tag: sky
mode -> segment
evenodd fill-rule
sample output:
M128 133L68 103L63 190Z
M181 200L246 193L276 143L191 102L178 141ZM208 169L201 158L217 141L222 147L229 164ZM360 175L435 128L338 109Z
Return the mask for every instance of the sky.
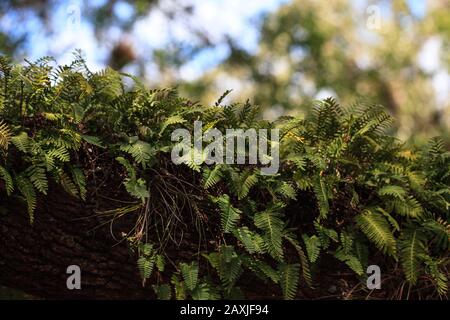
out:
M93 26L82 16L84 0L70 0L61 2L50 15L50 22L55 33L49 36L36 18L31 17L18 26L15 17L11 14L4 17L0 23L0 28L18 33L24 30L32 30L30 40L26 48L27 58L33 60L46 55L51 55L56 57L60 63L66 63L72 60L72 54L75 49L81 49L85 54L89 65L94 71L104 67L113 42L119 40L121 33L119 29L112 28L108 35L112 42L100 46L95 37ZM209 37L215 42L219 43L226 34L237 41L240 46L250 52L255 52L258 42L258 32L257 27L254 23L256 18L262 14L274 11L289 0L205 0L199 3L192 0L177 0L183 4L195 3L194 12L189 20L190 26L206 31ZM169 21L161 10L152 10L149 15L138 21L129 35L131 42L140 44L136 49L140 58L145 61L150 73L156 68L149 53L154 49L161 49L167 47L172 40L196 43L196 39L181 20ZM181 69L180 74L181 78L188 80L195 79L222 61L228 55L228 47L224 45L219 45L214 48L203 51ZM413 12L418 17L425 15L426 1L420 0L407 0ZM114 8L114 12L120 17L126 18L132 15L132 8L129 4L119 1ZM174 7L173 1L161 0L161 9L170 9ZM89 4L96 5L104 4L107 0L92 0ZM365 1L357 1L363 5L367 5ZM127 71L134 73L133 68Z
M85 54L89 66L94 70L103 68L112 43L120 37L120 30L112 28L107 36L111 39L111 44L101 45L97 43L92 25L82 17L83 0L63 1L51 15L51 26L56 32L49 37L36 19L30 19L18 28L14 24L14 16L8 16L0 22L0 28L18 33L24 29L33 30L29 43L26 49L28 58L32 60L47 55L56 56L59 63L68 63L72 58L73 49L81 49ZM213 42L219 42L227 34L238 41L243 48L253 52L257 48L258 34L256 26L252 23L255 18L264 13L275 10L288 0L206 0L195 6L192 16L189 20L191 27L195 27L206 31ZM178 21L169 21L161 10L152 10L149 15L137 21L129 36L133 42L141 44L136 49L140 57L146 59L151 64L151 58L148 54L153 49L161 49L169 45L172 40L191 42L198 41L187 29L185 23ZM180 71L183 78L190 79L200 76L204 71L213 67L228 55L227 47L220 45L214 49L206 50L200 54ZM130 15L132 9L128 4L119 2L114 8L119 17L126 17ZM161 9L167 9L173 6L171 1L161 0ZM92 2L102 4L104 0L96 0ZM193 0L178 0L187 4Z

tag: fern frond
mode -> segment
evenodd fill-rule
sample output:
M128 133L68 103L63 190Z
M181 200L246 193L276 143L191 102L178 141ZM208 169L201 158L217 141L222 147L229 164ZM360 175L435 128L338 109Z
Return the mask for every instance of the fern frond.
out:
M432 278L434 282L439 295L445 296L448 292L448 284L449 282L445 268L445 265L443 266L444 272L441 268L441 264L443 264L443 260L436 260L426 255L423 257L427 268L427 272Z
M144 203L146 199L150 197L150 193L145 180L141 178L137 179L138 180L127 179L123 182L126 189L129 194L134 197L141 200Z
M46 195L47 194L48 186L48 182L45 168L39 165L32 165L25 171L30 180L38 191Z
M84 200L86 200L86 191L87 193L86 186L86 181L85 176L83 172L80 168L72 168L72 177L74 182L78 188L78 195L79 193L81 199Z
M303 278L304 278L308 286L312 289L313 285L311 273L311 268L307 257L302 247L298 242L298 241L291 236L292 235L286 234L285 237L295 248L296 249L299 256L301 265Z
M13 192L14 190L14 185L13 180L11 176L7 170L4 167L0 166L0 178L5 182L6 192L9 197Z
M256 213L254 217L254 222L256 226L260 229L264 231L263 239L264 239L267 247L267 251L269 252L271 256L278 260L282 260L284 255L282 245L282 240L284 225L281 215L276 212L269 210L267 210L262 212Z
M242 272L242 262L234 250L233 246L228 246L222 245L220 248L220 252L214 252L209 254L205 256L209 262L216 270L226 291L230 292L230 291L241 274Z
M237 223L240 218L242 211L238 209L233 207L231 203L228 195L225 194L221 196L213 199L218 205L221 210L221 222L222 228L224 233L228 233L232 231L235 227Z
M378 194L381 196L389 196L398 199L403 200L406 195L406 191L401 187L396 185L387 185L378 190Z
M55 158L61 161L62 162L69 162L70 160L70 155L68 151L65 147L60 147L56 149L53 149L47 152L47 156L53 159L55 159Z
M396 255L396 241L391 231L388 223L382 215L378 213L366 210L362 213L355 217L356 222L360 228L370 241L372 241L379 249L388 254L394 256Z
M159 134L161 136L168 126L175 124L181 124L186 122L186 121L182 116L178 115L173 115L168 118L161 124Z
M282 264L279 266L280 278L280 283L283 293L285 299L290 300L294 299L297 293L298 281L299 283L300 265L298 264Z
M284 198L294 200L296 199L296 191L294 187L289 183L285 181L283 181L275 191L279 194L283 196Z
M3 122L3 120L0 120L0 148L1 148L6 151L8 148L9 143L12 135L10 130L6 123Z
M417 281L420 266L421 262L420 260L420 256L426 254L426 238L424 234L419 230L415 227L405 228L400 236L399 241L399 251L400 261L407 280L414 285Z
M137 140L137 141L131 144L125 144L120 147L121 150L126 152L130 154L134 159L137 163L144 165L148 164L155 154L155 150L151 145L146 142L139 140Z
M233 233L238 240L243 244L246 249L248 253L252 254L257 253L261 254L265 252L264 246L265 248L265 246L263 238L258 234L255 232L249 230L248 227L244 226L245 227L234 229Z
M22 175L20 175L16 177L16 183L19 191L23 196L25 199L27 204L30 223L32 224L34 220L34 211L36 207L37 199L35 190L32 183L29 179Z
M337 259L343 262L352 270L359 276L362 276L364 273L364 269L363 269L361 261L355 256L347 252L344 251L346 250L340 249L342 250L337 250L334 255Z
M198 280L198 275L199 269L198 271L198 266L196 263L192 262L191 264L184 263L180 263L180 269L185 283L188 289L192 291L196 288Z
M223 176L222 171L222 167L220 164L216 164L213 169L207 168L204 169L203 174L203 185L205 189L208 189L215 185L221 180Z
M30 140L26 132L21 132L20 134L12 137L11 140L11 141L15 147L19 150L24 153L26 153L29 151L30 145Z
M140 274L144 284L146 279L150 278L151 275L153 271L155 261L155 257L153 255L149 256L144 256L144 255L139 257L137 263Z
M310 237L308 235L304 234L302 236L306 247L306 251L308 255L309 260L311 263L315 263L320 255L321 245L320 239L315 235L314 235Z
M70 177L61 169L58 173L59 173L59 182L66 192L71 195L75 197L79 197L79 193L78 189Z
M319 218L322 219L326 218L328 214L329 210L329 193L328 188L324 180L320 177L314 182L313 187L313 189L316 197L319 209L320 214Z

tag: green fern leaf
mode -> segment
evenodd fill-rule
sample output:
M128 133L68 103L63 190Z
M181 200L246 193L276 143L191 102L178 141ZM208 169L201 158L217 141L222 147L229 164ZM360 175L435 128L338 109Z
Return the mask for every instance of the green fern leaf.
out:
M32 182L27 178L24 176L20 175L16 177L16 182L18 189L25 199L27 204L30 223L32 224L34 221L34 211L36 207L37 198L36 195Z
M86 191L87 193L86 186L86 181L85 176L83 172L80 168L72 168L72 174L73 180L78 188L78 195L79 193L81 199L84 200L86 200Z
M141 277L144 281L150 277L153 271L155 261L155 257L153 255L151 256L143 256L139 257L137 263L138 267Z
M222 167L219 163L219 165L215 165L213 169L205 168L203 172L203 185L205 189L208 189L217 184L222 178Z
M240 218L242 211L232 206L230 200L229 196L225 194L221 196L214 199L214 200L218 205L221 210L221 222L222 228L224 233L228 233L232 231L235 227Z
M416 284L419 273L420 263L420 255L426 254L426 237L418 228L414 227L410 227L405 229L400 236L399 245L400 261L404 271L406 278L411 284Z
M3 122L3 120L0 120L0 148L1 148L6 151L8 148L9 143L11 139L11 132L8 127L6 123Z
M402 187L394 185L387 185L378 190L378 194L381 196L389 196L398 199L403 200L406 195L406 192Z
M280 283L283 293L285 299L290 300L294 299L297 293L298 281L299 283L300 265L298 264L282 264L279 266L280 278Z
M396 256L396 241L391 231L388 223L382 215L378 213L366 210L366 211L359 215L355 217L355 219L358 225L370 241L372 241L379 249L388 254L392 256Z
M180 269L185 283L188 289L192 291L196 288L198 280L198 275L199 269L198 271L198 266L196 263L192 262L191 264L184 263L180 263Z
M5 182L6 190L7 195L9 196L13 193L14 189L14 185L13 180L11 176L7 170L4 167L0 166L0 178Z
M18 135L11 138L11 141L16 148L22 152L25 153L29 152L30 147L31 143L27 133L23 132Z
M309 260L311 263L315 263L320 255L321 245L320 239L315 235L314 235L310 237L303 233L302 237L305 243L306 249L308 256Z
M263 238L265 241L267 249L271 256L278 260L282 260L284 255L282 245L282 240L284 225L281 215L276 212L268 210L255 214L254 218L254 222L256 226L265 232Z
M48 186L48 182L45 169L44 167L37 165L32 165L25 171L31 181L36 189L37 190L42 193L46 195L47 194Z
M265 252L264 248L265 246L263 238L258 234L249 230L248 227L244 226L245 227L235 229L233 232L237 239L242 242L248 253L252 254L257 253L261 254Z

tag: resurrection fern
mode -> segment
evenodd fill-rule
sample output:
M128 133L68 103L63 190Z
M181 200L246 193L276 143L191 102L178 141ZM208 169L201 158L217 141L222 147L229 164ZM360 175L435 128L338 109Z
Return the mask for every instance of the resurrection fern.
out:
M399 251L400 261L402 265L406 278L411 284L415 284L420 273L419 270L421 266L421 256L427 255L425 241L427 240L421 230L416 227L411 227L405 229L402 233L399 240Z
M311 237L309 237L305 234L303 234L303 239L305 243L307 254L308 252L308 257L310 262L312 263L316 262L319 256L321 248L320 241L320 240L315 234Z
M13 193L14 189L14 184L13 179L9 173L4 167L0 166L0 176L3 180L5 184L7 195L9 196Z
M17 200L21 200L32 223L37 209L57 187L82 202L99 205L109 198L111 203L127 203L123 208L103 210L100 216L111 215L112 221L124 218L133 220L134 225L123 233L135 255L144 286L152 287L158 299L241 299L249 296L249 282L261 281L272 297L296 298L303 289L299 282L304 281L311 288L322 288L323 274L331 268L345 267L355 274L350 282L364 286L366 268L370 264L380 265L393 287L401 288L405 278L413 290L408 290L408 297L446 297L448 293L450 226L450 152L445 141L437 137L420 147L407 144L388 134L393 119L382 106L359 101L348 107L343 107L333 98L317 102L306 116L283 116L272 122L266 120L252 103L224 103L229 90L213 106L204 106L179 96L176 89L149 89L137 78L108 68L97 72L89 71L81 55L77 54L74 63L58 67L50 57L15 66L0 56L0 212L14 215ZM248 164L250 156L244 154L245 164L205 163L207 152L197 153L192 147L195 141L181 141L181 161L173 164L171 157L179 141L172 141L172 131L182 128L192 136L195 121L202 121L204 133L214 128L224 133L231 128L243 130L278 129L280 134L279 147L279 171L274 175L261 174L262 161ZM213 152L206 139L202 139L203 150ZM233 157L242 156L242 150L230 150ZM344 295L360 295L364 291L358 289ZM255 146L247 139L246 148Z
M222 228L224 233L228 233L232 231L235 227L237 223L240 218L241 211L235 208L231 205L229 195L223 195L215 200L221 210L221 222Z
M395 256L396 254L396 241L393 235L388 223L382 215L378 213L367 210L365 212L359 215L355 218L356 222L360 228L368 238L371 241L375 244L377 248L390 255Z
M255 226L262 230L264 232L263 237L267 251L274 259L282 260L284 254L282 244L282 239L284 227L284 223L280 214L271 208L269 209L255 214L254 219Z
M206 168L204 169L203 174L203 185L205 189L209 189L215 185L222 179L223 175L222 171L222 167L221 165L217 165L212 168L213 169Z
M8 148L9 143L11 139L11 132L8 127L7 124L0 120L0 148L1 148L6 151Z
M198 277L198 271L199 273L198 266L194 263L189 264L183 263L181 263L180 266L181 272L185 283L188 289L192 291L197 287Z
M16 180L17 187L19 191L24 198L26 202L28 208L28 212L30 223L33 223L34 219L34 211L36 207L37 199L36 193L32 183L29 179L24 176L17 176L15 182Z
M280 283L283 293L285 299L291 300L296 296L299 279L299 274L300 268L299 264L282 264L279 269L280 275Z
M261 254L265 252L266 245L263 238L259 234L248 229L249 228L245 226L241 228L236 228L234 232L235 237L242 243L249 254L259 253Z

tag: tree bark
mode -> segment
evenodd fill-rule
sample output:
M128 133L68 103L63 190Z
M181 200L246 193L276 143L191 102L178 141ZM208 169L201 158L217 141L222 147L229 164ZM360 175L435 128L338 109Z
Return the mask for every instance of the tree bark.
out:
M0 284L12 288L17 289L40 298L61 299L146 299L153 298L153 290L148 286L143 288L136 262L136 256L132 254L125 242L119 242L113 238L108 225L98 228L99 220L87 217L94 215L94 211L85 203L70 196L60 188L52 186L47 195L39 199L34 223L30 225L25 206L17 200L2 200L2 205L7 207L8 213L0 217ZM81 289L68 290L66 283L70 274L65 273L69 265L78 265L81 269Z

